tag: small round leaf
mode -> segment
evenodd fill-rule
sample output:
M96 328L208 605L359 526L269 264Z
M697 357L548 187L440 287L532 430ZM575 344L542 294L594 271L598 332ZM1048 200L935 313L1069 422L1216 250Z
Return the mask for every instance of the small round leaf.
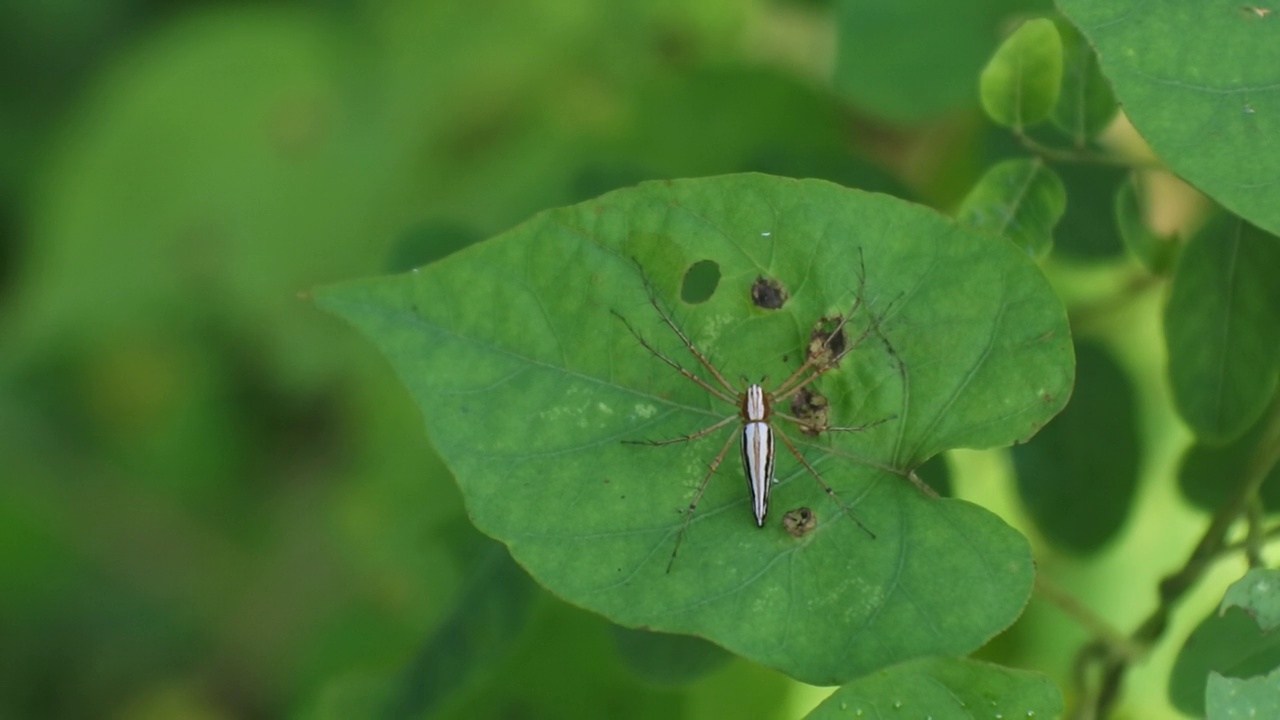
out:
M1057 28L1051 19L1039 18L1025 22L1001 44L980 75L980 95L983 108L989 117L998 124L1019 129L1039 122L1049 116L1058 100L1063 76L1063 52L1062 41Z
M1280 240L1228 213L1219 213L1189 241L1182 253L1176 269L1165 315L1165 331L1171 384L1177 410L1199 438L1212 443L1226 443L1244 434L1259 418L1274 393L1280 371L1280 287L1275 280L1276 269L1280 267Z
M1086 40L1072 24L1059 20L1056 24L1061 38L1063 50L1063 73L1060 93L1051 115L1052 122L1070 136L1075 146L1082 148L1106 128L1118 112L1118 106L1109 84L1101 73L1096 54Z
M957 213L957 221L1008 239L1034 257L1043 257L1053 246L1053 228L1062 217L1066 208L1066 192L1061 178L1039 158L1007 160L991 167L965 197Z

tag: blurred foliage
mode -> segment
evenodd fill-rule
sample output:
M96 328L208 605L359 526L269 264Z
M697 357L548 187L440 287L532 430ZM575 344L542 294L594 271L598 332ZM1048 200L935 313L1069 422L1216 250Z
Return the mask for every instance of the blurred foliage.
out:
M1096 551L1112 540L1130 514L1142 450L1142 439L1137 431L1132 387L1129 378L1104 350L1086 342L1075 345L1077 374L1072 400L1064 411L1030 442L1013 448L1012 456L1017 472L1019 495L1046 538L1062 548L1082 552Z
M997 159L1030 157L1028 138L994 130L978 113L979 71L1020 19L1049 10L1041 0L989 0L891 5L834 0L550 2L411 0L221 3L204 0L63 0L0 4L0 455L0 718L692 717L797 717L823 698L780 674L684 640L631 636L537 588L498 546L472 531L453 479L424 434L422 415L376 350L308 302L309 287L427 264L552 208L645 180L755 170L895 194L952 211ZM1088 502L1034 504L1031 520L998 494L1015 486L999 460L936 456L918 475L957 497L981 500L1025 530L1062 508L1049 540L1125 560L1098 560L1075 588L1113 622L1148 612L1156 581L1187 553L1204 517L1151 500L1176 501L1171 459L1188 448L1183 490L1200 507L1221 508L1272 433L1275 343L1203 342L1233 305L1200 300L1231 277L1208 242L1215 220L1177 263L1185 226L1162 215L1161 193L1123 168L1054 164L1069 197L1046 265L1079 326L1117 354L1097 375L1131 375L1137 415L1125 433L1089 419L1121 400L1103 382L1037 453L1060 460L1056 483L1093 443L1125 442L1124 463L1090 479L1122 503L1090 518ZM1236 272L1259 289L1272 273L1275 210L1267 189L1275 140L1255 127L1275 104L1271 95L1205 94L1180 73L1202 57L1215 75L1269 87L1276 43L1244 42L1276 22L1244 6L1133 13L1129 2L1068 1L1085 40L1064 29L1066 85L1050 118L1075 147L1096 151L1113 108L1110 86L1168 162L1249 222L1243 242L1261 260ZM1214 430L1191 444L1168 395L1157 311L1117 321L1098 300L1170 286L1120 255L1121 240L1152 271L1169 275L1188 314L1171 350L1217 351L1225 393L1212 394L1191 370L1175 368L1193 427ZM984 659L1048 671L1063 685L1076 626L1057 616L1048 630L1032 616L983 650ZM1167 676L1139 684L1128 706L1137 717L1165 694ZM1260 331L1274 330L1275 296L1260 289L1250 297ZM1051 544L1036 542L1040 568L1066 573ZM1225 396L1240 410L1221 419L1208 413ZM665 658L688 651L700 656L681 669Z
M379 357L298 295L317 283L427 263L546 208L644 179L757 168L900 191L901 185L860 152L847 109L817 82L743 51L742 32L775 11L730 3L588 3L337 2L249 5L191 2L65 2L0 7L0 299L0 345L0 450L10 468L0 490L0 717L277 716L402 697L408 672L449 622L475 562L455 541L461 499L423 436L418 415ZM547 698L506 701L564 718L570 709L551 686ZM551 656L591 655L571 641L546 647ZM576 712L595 717L602 706L585 702ZM591 654L613 653L602 636ZM771 39L782 53L794 39ZM668 711L681 701L664 690Z

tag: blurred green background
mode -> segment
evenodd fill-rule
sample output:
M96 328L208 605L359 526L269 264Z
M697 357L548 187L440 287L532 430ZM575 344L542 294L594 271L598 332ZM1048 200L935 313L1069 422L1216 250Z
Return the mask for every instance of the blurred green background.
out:
M166 0L63 0L0 5L0 455L0 718L219 718L330 717L438 712L457 717L787 717L797 690L777 674L736 661L684 689L627 667L627 637L533 588L493 546L470 531L449 474L432 453L416 408L371 346L306 301L308 288L345 278L405 270L510 227L536 212L647 179L756 170L890 192L947 208L962 196L986 163L1012 147L976 113L976 74L1012 18L1044 2L976 1L942 38L922 44L894 12L864 18L853 2L405 0L242 3Z

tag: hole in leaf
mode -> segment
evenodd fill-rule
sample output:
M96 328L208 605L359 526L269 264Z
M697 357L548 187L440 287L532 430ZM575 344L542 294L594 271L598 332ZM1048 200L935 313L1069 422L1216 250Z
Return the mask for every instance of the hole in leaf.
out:
M771 310L780 309L787 300L789 296L779 281L762 276L758 276L751 288L751 296L754 304L758 307Z
M690 304L702 304L711 298L718 286L721 276L718 264L710 260L703 260L695 263L686 271L682 283L680 296L683 301Z

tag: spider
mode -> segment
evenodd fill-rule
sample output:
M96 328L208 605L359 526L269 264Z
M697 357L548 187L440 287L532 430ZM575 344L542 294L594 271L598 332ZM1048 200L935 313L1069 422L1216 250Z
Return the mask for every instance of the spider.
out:
M845 342L835 353L831 352L833 344L847 339L842 330L862 304L862 282L852 307L820 341L810 343L805 362L775 389L767 390L759 383L751 383L743 390L736 389L679 328L659 303L651 282L641 269L641 274L649 300L664 322L717 383L712 384L653 347L620 313L613 312L645 349L716 398L736 407L737 412L699 431L672 439L656 441L623 441L628 444L660 446L693 441L715 432L736 421L741 423L741 455L757 527L763 527L768 512L771 485L775 482L775 437L780 438L789 451L857 525L873 539L875 535L859 520L802 455L787 435L772 425L773 417L794 423L802 431L813 430L813 421L778 411L775 407L799 394L828 371L838 366L840 360L862 343L879 325L874 321L852 342ZM734 439L732 434L716 455L688 507L667 566L669 573L698 504ZM867 430L893 418L889 416L861 426L841 427L822 426L819 430L853 432Z

